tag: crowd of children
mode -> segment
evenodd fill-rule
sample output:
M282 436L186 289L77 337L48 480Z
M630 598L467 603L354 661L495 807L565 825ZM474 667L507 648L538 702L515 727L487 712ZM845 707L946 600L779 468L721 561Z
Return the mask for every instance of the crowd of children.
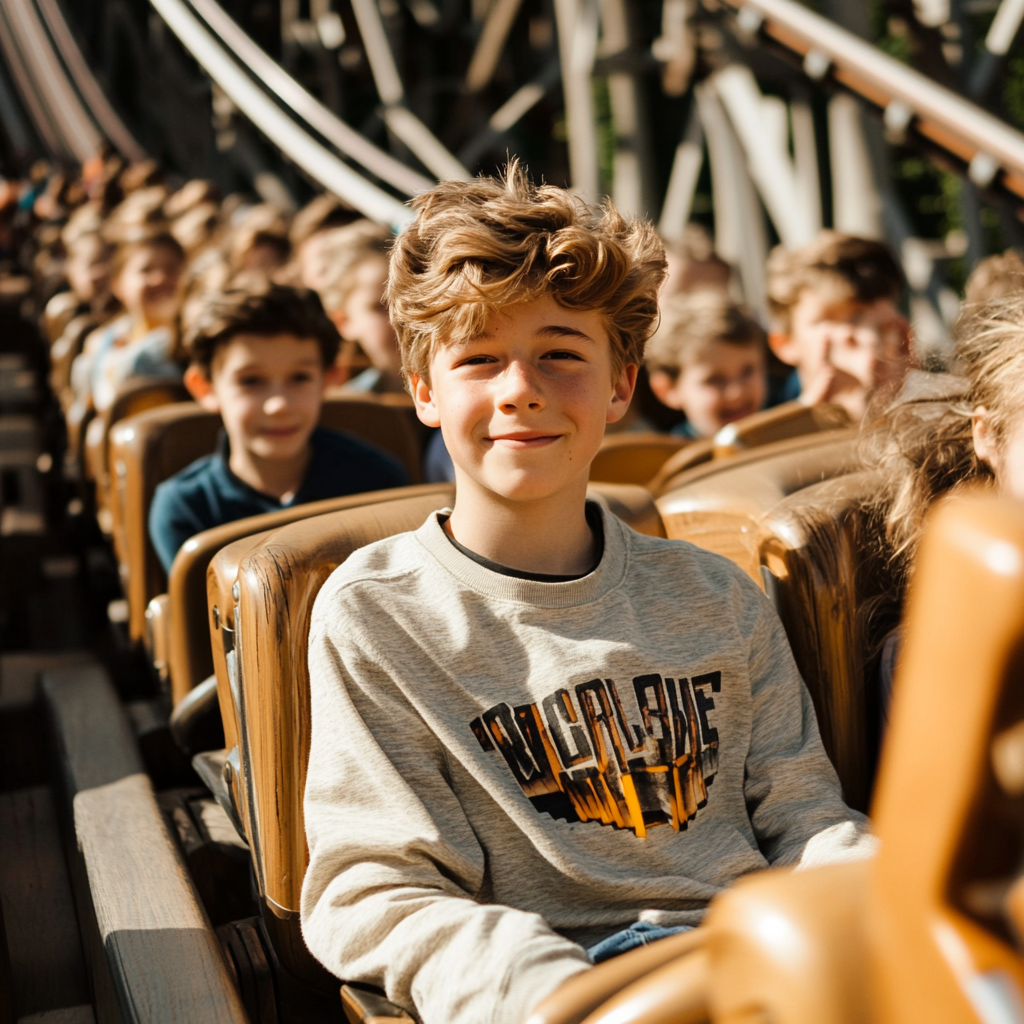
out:
M694 546L637 535L587 496L588 470L609 425L625 423L640 374L660 410L632 417L632 427L663 423L688 439L706 438L774 403L835 404L864 429L864 457L881 479L871 510L896 591L906 587L925 514L940 497L980 481L1024 498L1024 264L1014 252L985 261L969 280L952 374L905 388L914 357L900 265L883 243L827 231L798 251L774 250L767 266L767 320L736 301L733 275L698 227L667 247L647 222L623 218L610 203L596 214L564 189L536 185L513 163L502 178L443 183L411 202L417 218L397 238L330 197L319 197L293 217L194 181L169 190L154 166L115 168L109 161L87 169L82 179L0 191L4 246L18 250L17 225L34 215L39 246L36 277L53 282L45 316L62 403L72 423L109 409L123 384L139 377L181 379L196 402L224 420L219 448L158 487L149 534L166 569L189 536L221 523L296 503L405 484L403 467L363 441L318 426L326 389L409 394L420 421L431 430L425 477L456 481L458 501L415 530L357 551L320 591L311 629L312 740L305 805L310 861L303 892L303 932L310 950L338 977L374 984L426 1022L524 1022L537 1003L569 978L608 957L698 924L710 899L740 875L770 865L807 866L871 854L867 820L846 806L784 633L770 604L739 568ZM887 639L881 684L884 707L899 646L897 631Z

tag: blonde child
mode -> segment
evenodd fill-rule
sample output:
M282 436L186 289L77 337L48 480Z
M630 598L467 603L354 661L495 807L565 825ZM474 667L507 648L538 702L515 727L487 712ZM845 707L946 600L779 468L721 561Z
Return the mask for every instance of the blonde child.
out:
M661 320L657 331L648 344L645 356L651 390L662 404L685 414L687 418L672 431L692 438L711 437L724 426L758 411L764 404L767 391L766 368L766 334L758 322L724 293L711 291L688 296L679 294L661 299Z

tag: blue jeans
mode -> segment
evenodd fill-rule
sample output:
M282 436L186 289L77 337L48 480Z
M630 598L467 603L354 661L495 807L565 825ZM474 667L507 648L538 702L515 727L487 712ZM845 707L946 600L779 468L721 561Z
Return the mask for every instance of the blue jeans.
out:
M588 948L587 952L593 963L597 964L639 947L687 930L691 930L692 926L678 926L664 927L641 921L633 924L626 929L617 932Z

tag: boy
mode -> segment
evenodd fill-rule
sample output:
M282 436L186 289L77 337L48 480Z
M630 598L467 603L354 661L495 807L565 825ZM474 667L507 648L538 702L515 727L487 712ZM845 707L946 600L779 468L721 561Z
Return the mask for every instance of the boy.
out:
M845 806L780 624L754 583L729 561L686 544L641 536L585 497L589 468L607 424L627 412L645 340L655 321L665 256L651 226L623 220L610 204L596 224L580 200L559 188L531 186L514 164L503 181L444 182L412 201L418 218L397 237L387 295L420 419L442 430L457 470L456 508L432 515L420 529L360 549L324 584L313 610L310 638L312 738L304 806L310 861L303 888L302 926L308 948L338 977L375 984L426 1024L523 1024L536 1004L593 961L699 922L709 900L741 874L765 867L847 856L864 844L863 819Z
M761 409L766 399L766 335L760 324L723 293L705 292L693 296L675 295L661 299L661 322L647 347L645 357L651 390L663 405L685 413L686 419L672 430L692 438L711 437L727 424L743 418Z
M344 340L360 347L373 365L345 384L345 390L378 393L405 393L401 370L401 358L396 337L383 298L388 272L388 256L394 237L390 230L366 220L361 220L331 232L320 250L324 268L320 290L325 308Z
M815 241L792 253L777 246L768 259L767 290L774 330L769 334L769 345L781 361L796 368L780 400L797 399L808 405L830 402L843 406L855 422L862 419L868 405L876 397L883 400L896 394L913 362L909 326L897 307L905 287L903 272L887 247L879 242L823 230Z
M339 344L338 336L314 292L268 283L259 291L238 290L209 294L199 301L184 343L191 361L183 380L195 399L207 410L220 413L225 428L216 454L202 458L157 487L149 518L150 539L168 572L181 543L199 532L230 521L297 504L407 484L406 472L395 459L353 436L317 427L329 373Z

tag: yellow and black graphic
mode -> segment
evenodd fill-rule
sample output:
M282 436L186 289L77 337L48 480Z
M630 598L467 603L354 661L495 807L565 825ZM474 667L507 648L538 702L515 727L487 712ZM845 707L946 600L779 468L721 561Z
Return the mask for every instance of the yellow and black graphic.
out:
M484 750L500 752L519 785L538 811L569 822L592 821L632 830L642 838L650 826L667 823L676 831L683 830L705 804L718 766L718 733L707 717L716 708L712 695L721 690L721 673L717 671L688 679L646 674L635 677L627 697L635 700L634 713L640 724L629 720L615 680L597 678L569 689L561 687L538 704L512 706L502 701L469 724Z

